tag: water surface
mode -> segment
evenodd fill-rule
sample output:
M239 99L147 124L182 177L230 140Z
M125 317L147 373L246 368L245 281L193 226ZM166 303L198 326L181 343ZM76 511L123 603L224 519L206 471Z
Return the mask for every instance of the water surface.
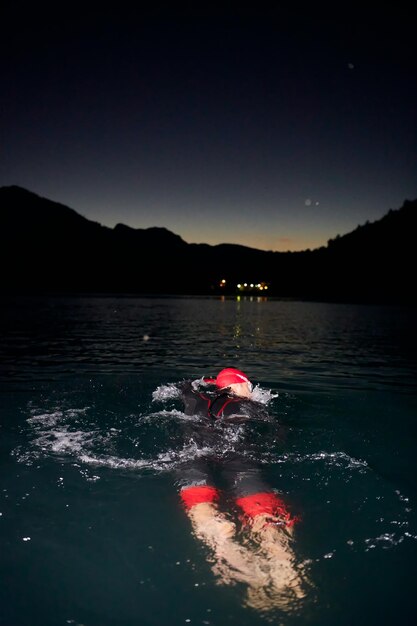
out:
M47 625L111 626L200 624L252 626L263 623L330 626L357 623L371 625L411 624L415 611L414 578L417 541L416 506L416 383L417 359L414 308L275 301L264 299L97 297L32 297L3 298L0 316L1 461L0 530L2 538L0 623L8 626ZM212 375L225 366L245 370L267 403L270 422L252 426L251 444L244 453L260 462L267 479L300 518L294 533L295 562L307 572L311 587L302 601L264 611L245 606L245 585L223 585L211 571L209 550L195 539L180 503L174 477L183 462L203 452L182 438L184 417L176 399L158 391L181 379ZM226 444L231 448L240 441L237 430Z

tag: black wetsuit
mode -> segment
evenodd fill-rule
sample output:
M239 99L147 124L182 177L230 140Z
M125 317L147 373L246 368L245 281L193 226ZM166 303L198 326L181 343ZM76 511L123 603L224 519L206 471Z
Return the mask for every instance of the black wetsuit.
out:
M219 390L210 386L195 389L191 381L185 381L177 385L181 393L185 415L202 417L207 419L185 425L184 433L188 434L188 440L196 445L200 453L191 461L183 465L177 473L177 483L182 489L192 485L212 485L219 482L223 482L232 489L236 498L259 492L264 492L270 490L261 477L261 472L257 463L251 459L247 453L247 437L250 433L249 422L253 419L261 420L269 419L264 405L250 399L236 396L224 390Z
M184 404L184 413L187 415L199 415L215 419L240 416L245 417L249 417L252 409L253 413L255 403L249 399L236 396L224 390L206 391L196 391L192 386L191 381L185 381L180 387ZM256 404L256 410L258 413L261 409L261 405Z

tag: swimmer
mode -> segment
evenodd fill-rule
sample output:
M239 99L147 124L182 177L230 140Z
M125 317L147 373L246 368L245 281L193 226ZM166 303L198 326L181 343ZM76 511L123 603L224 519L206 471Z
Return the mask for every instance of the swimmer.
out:
M179 473L180 498L191 523L195 536L209 547L213 564L213 570L220 583L231 584L240 582L248 585L246 604L260 610L268 610L300 599L305 595L303 573L296 565L292 547L294 526L297 520L289 511L282 497L263 481L259 468L242 455L227 451L219 457L195 459ZM203 378L199 381L184 381L178 384L185 414L202 416L207 419L206 425L193 435L203 448L205 441L221 436L228 424L234 424L265 416L265 407L253 399L253 384L242 371L234 368L221 369L216 378ZM224 503L227 499L222 489L217 488L213 475L222 474L230 486L232 507L224 509Z

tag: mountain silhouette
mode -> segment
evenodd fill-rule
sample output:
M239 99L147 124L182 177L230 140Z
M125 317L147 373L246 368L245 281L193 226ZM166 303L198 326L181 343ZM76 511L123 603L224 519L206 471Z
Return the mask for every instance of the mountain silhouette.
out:
M180 294L188 295L235 294L238 283L248 285L237 292L287 298L350 302L416 304L416 298L412 273L416 260L417 200L406 200L401 208L389 211L381 220L359 226L353 231L342 236L338 235L321 248L299 252L273 252L232 244L190 244L165 228L134 229L122 224L109 228L81 216L75 210L16 186L0 187L1 228L0 232L2 281L3 292L94 293ZM261 291L250 284L266 284L269 291Z

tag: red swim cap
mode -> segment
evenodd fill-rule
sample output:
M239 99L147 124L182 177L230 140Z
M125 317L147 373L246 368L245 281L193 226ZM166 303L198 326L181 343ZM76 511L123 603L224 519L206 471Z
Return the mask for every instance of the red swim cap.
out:
M215 382L216 386L220 388L224 388L229 386L233 384L244 383L248 383L250 382L246 375L241 371L237 369L231 368L226 368L221 371L217 376Z

